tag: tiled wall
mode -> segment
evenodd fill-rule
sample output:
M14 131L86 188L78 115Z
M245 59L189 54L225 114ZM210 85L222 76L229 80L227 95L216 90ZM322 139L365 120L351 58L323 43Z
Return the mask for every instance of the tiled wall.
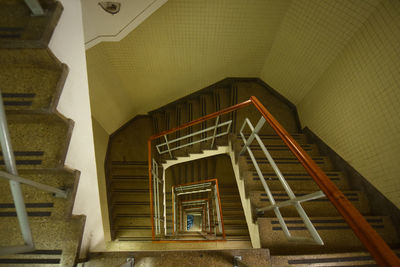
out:
M256 77L263 65L281 21L291 1L287 0L218 0L170 0L120 42L101 43L87 51L88 72L93 115L110 134L137 114L143 114L227 77Z
M299 103L306 94L313 86L334 60L343 49L349 40L362 25L379 3L379 0L297 0L292 2L289 8L277 34L272 47L266 58L264 67L261 69L260 77L272 87L276 89L287 98L295 104Z
M394 0L388 0L381 3L362 26L347 43L344 50L340 53L298 105L299 114L303 126L307 126L321 138L392 201L396 206L400 208L400 1Z

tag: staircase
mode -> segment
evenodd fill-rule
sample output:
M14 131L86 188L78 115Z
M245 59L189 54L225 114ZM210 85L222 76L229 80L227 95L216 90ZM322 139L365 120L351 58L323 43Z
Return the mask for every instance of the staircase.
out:
M34 251L22 254L0 256L0 265L11 266L30 266L38 264L42 266L75 266L85 221L85 216L72 216L72 209L79 179L79 171L64 168L64 163L74 122L64 117L55 110L68 72L68 67L57 60L48 47L48 43L63 9L62 5L55 1L40 1L46 12L45 16L31 16L30 11L23 1L12 0L0 2L0 89L4 103L9 130L19 175L24 178L65 190L68 198L59 198L28 185L21 185L35 247ZM17 217L9 182L0 178L0 246L24 245ZM0 168L4 171L4 161L2 157Z
M137 192L131 195L131 199L126 198L128 205L141 205L150 200L142 193L149 189L145 182L148 174L142 165L137 165L134 161L147 166L147 154L130 155L131 151L142 151L150 135L170 129L195 119L246 100L252 95L256 96L295 139L362 214L372 226L394 250L399 247L399 237L389 216L374 215L371 211L367 196L356 188L352 188L345 173L339 172L329 159L320 153L316 144L311 143L301 131L294 107L280 96L257 79L245 79L239 80L227 79L215 85L204 89L143 116L136 118L114 134L110 140L109 154L115 155L108 158L106 163L111 185L116 181L113 162L127 165L132 174L139 175L128 179L136 182L139 177L143 182ZM322 259L327 256L333 263L343 257L350 257L351 265L358 265L365 262L374 262L370 258L366 260L363 246L326 197L303 203L304 208L324 242L324 246L288 242L273 212L257 213L255 209L268 206L269 201L248 154L239 155L243 145L240 136L230 135L239 166L241 177L245 185L246 196L250 201L253 208L252 215L259 227L261 246L270 250L275 266L297 265L302 262L305 266L314 259ZM264 126L259 134L296 196L304 196L320 189L282 141L269 126ZM226 176L225 184L221 181L221 202L227 236L227 240L250 240L233 172ZM218 178L227 169L232 169L227 157L222 155L178 164L167 169L166 179L171 181L167 188L173 184L198 181L204 178ZM115 240L151 240L151 233L147 231L151 226L151 220L142 220L146 215L135 216L131 210L130 215L125 217L125 222L129 222L138 232L127 237L119 235L121 227L118 220L112 219ZM281 202L289 199L260 148L253 142L251 147L276 201ZM248 117L254 126L260 118L260 113L254 109L246 109L245 113L238 111L221 116L221 122L233 119L231 133L238 133L244 119ZM291 233L296 236L310 236L294 208L288 207L280 209ZM173 151L172 159L181 158L200 153L211 146L211 140L185 148ZM216 120L210 120L170 135L168 139L177 138L214 125ZM154 149L153 153L161 163L171 159L169 153L159 155ZM215 140L217 146L228 146L227 138ZM113 216L123 216L117 211L119 207L110 204ZM171 231L171 218L167 216L167 230ZM111 186L110 198L114 200L116 192ZM140 236L138 230L146 228L146 234L143 230ZM198 137L194 136L190 141L196 141ZM167 206L171 198L167 194ZM291 260L295 258L303 261ZM161 144L164 140L155 143Z

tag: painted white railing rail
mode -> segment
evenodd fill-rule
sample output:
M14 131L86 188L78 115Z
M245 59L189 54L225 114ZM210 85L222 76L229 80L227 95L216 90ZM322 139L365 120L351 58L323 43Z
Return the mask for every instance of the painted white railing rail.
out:
M160 184L162 185L163 184L163 180L159 178L159 166L155 159L153 159L152 162L152 173L154 178L153 181L154 208L155 208L154 218L155 230L156 235L162 234L161 233L161 221L163 221L160 211Z
M299 197L296 197L290 186L285 179L280 170L259 136L258 133L264 125L266 121L264 117L261 117L256 126L254 127L248 118L246 118L240 130L240 134L244 143L242 150L240 151L240 155L244 154L247 151L250 157L258 175L270 202L270 205L262 208L257 208L257 212L261 213L268 210L273 210L281 226L286 237L289 241L293 241L305 243L315 243L320 245L324 244L322 240L308 216L301 205L301 202L307 201L323 197L325 196L323 192L319 191ZM271 192L260 168L250 146L255 138L264 153L268 161L278 178L290 199L287 201L277 203L274 198ZM288 228L280 211L280 207L294 206L304 223L312 238L295 236L292 236ZM251 132L247 140L243 132L246 125L250 128Z
M211 140L211 148L213 148L216 138L229 134L232 122L232 120L227 121L222 123L219 122L219 115L216 119L215 125L202 130L200 130L184 136L170 140L168 140L167 135L164 135L165 142L160 144L156 145L157 152L161 155L169 152L171 158L173 158L172 151L178 150L195 144ZM194 141L190 141L192 137L203 134L210 131L214 131L213 132L212 136L206 136ZM188 140L188 142L184 144L175 146L171 148L171 145L183 140ZM217 133L218 128L221 128L226 126L226 130L220 133Z
M41 190L52 193L57 197L66 198L68 193L60 189L39 183L20 177L18 173L10 136L1 92L0 93L0 141L6 172L0 170L0 178L9 180L12 195L22 236L24 241L23 245L4 247L0 247L0 255L4 255L29 252L34 251L35 247L30 226L22 191L21 187L21 183L29 185Z

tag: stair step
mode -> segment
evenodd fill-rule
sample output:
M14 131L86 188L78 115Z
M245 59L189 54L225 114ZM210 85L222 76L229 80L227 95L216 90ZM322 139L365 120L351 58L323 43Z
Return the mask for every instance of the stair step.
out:
M0 73L3 73L0 77L0 84L2 84L2 95L6 111L14 110L31 111L39 111L55 109L64 82L68 71L67 67L65 65L59 66L55 65L52 69L27 66L20 66L4 66L0 67Z
M32 259L30 262L40 263L40 259L45 258L49 258L45 251L57 255L53 258L59 259L61 266L73 266L74 264L75 256L77 255L82 234L85 220L84 216L74 216L66 220L33 217L29 218L29 222L35 244L36 250L43 252L39 254L34 254L32 253L25 255L24 254L0 256L0 264L3 262L12 264L11 259L15 259L14 262L20 263L25 258ZM0 225L8 225L8 227L0 228L0 246L22 245L23 243L22 237L16 217L0 217Z
M114 206L114 204L125 203L131 203L144 202L149 203L150 201L150 193L148 192L137 192L139 193L126 192L124 193L120 192L117 194L113 194L112 197L111 202ZM162 199L159 200L162 201Z
M262 247L267 247L271 250L271 254L289 255L290 254L324 253L350 251L359 250L363 249L363 245L355 235L342 217L309 217L324 242L324 246L303 244L292 242L288 242L277 219L267 218L258 218L257 221L259 226L260 236ZM397 245L399 241L393 225L389 217L379 216L365 216L367 220L371 225L389 245ZM291 218L285 217L285 221L289 229L293 236L309 236L309 234L300 218Z
M309 174L304 171L282 171L282 173L288 183L293 189L300 190L308 190L312 191L316 190L320 190L318 186L314 181ZM243 175L244 180L247 191L264 190L260 179L255 171L251 171L253 172L248 172ZM343 176L341 172L325 171L326 175L330 178L331 181L337 185L339 189L344 190L349 190L349 185L347 181ZM263 172L263 175L270 189L276 191L283 190L283 188L275 173L270 171L268 172Z
M280 171L305 171L303 166L298 160L298 159L294 157L277 157L273 158L275 162L279 167ZM330 161L327 157L313 157L314 162L319 166L322 170L327 171L333 170L333 167ZM264 172L273 171L273 170L268 160L264 157L259 157L261 158L256 158L259 168ZM249 170L255 170L255 168L250 157L246 157L246 161L249 167Z
M150 227L146 226L141 227L127 226L119 226L117 230L116 228L115 234L117 239L124 238L131 238L138 239L152 237L152 230L150 225Z
M378 266L374 260L369 253L365 252L350 252L348 253L343 253L321 254L300 255L280 256L272 256L271 259L272 266L280 267L287 266L305 267L310 265L315 266ZM400 254L397 250L397 254L400 258Z
M79 178L79 173L60 169L61 170L21 170L18 174L22 177L37 182L64 190L68 191L68 199L54 197L51 193L45 192L28 185L21 184L21 187L29 216L36 217L43 217L60 218L69 217L72 212L72 208L76 192L76 188ZM8 181L2 179L0 182L0 192L4 192L0 196L0 217L14 217L16 216L14 204L12 196L10 192L10 186Z
M226 236L245 236L249 234L247 224L243 225L244 224L238 225L228 225L224 224L224 228Z
M118 216L114 218L113 224L115 229L119 229L120 225L121 226L143 227L151 227L151 217L149 216L145 216L141 217L137 216L126 217L128 216L122 217L123 216L120 217Z
M265 144L266 148L273 158L279 158L281 157L285 158L289 157L293 157L293 153L290 150L286 145L276 144ZM302 144L301 146L305 151L306 153L312 157L317 157L317 159L320 155L320 154L316 145L314 144ZM259 144L258 144L255 140L252 145L250 147L253 154L256 158L265 158L265 154L262 150ZM244 146L243 145L239 145L240 149ZM247 151L246 154L247 156Z
M282 140L279 135L275 134L259 134L259 136L265 145L277 145L286 146L286 145ZM296 142L302 146L306 146L308 143L305 134L297 133L291 133L289 134L293 137ZM242 138L238 133L237 138L241 142ZM249 136L249 134L245 134L246 140ZM253 144L256 144L256 141L253 141Z
M129 205L113 205L112 210L112 214L113 218L117 217L118 216L133 216L133 217L137 215L143 216L145 215L150 216L150 208L149 204L131 204Z
M7 118L10 135L16 161L18 169L47 168L53 168L62 167L64 162L69 142L70 134L72 127L72 122L64 119L56 115L50 114L8 114ZM0 162L3 167L4 165L2 158ZM66 140L61 143L60 140Z
M144 180L135 180L131 181L127 180L123 180L111 181L110 186L112 191L115 192L144 192L149 192L149 182L150 181L142 179Z
M2 25L2 29L0 31L0 48L25 48L29 47L31 48L46 47L49 41L63 9L61 3L54 1L42 1L41 4L46 13L44 16L32 16L28 6L21 1L7 1L2 3L0 11L0 25Z
M314 200L303 202L301 204L308 215L317 216L340 216L340 215L334 206L330 202L326 197ZM369 214L369 210L368 201L365 196L365 195L358 191L343 191L343 193L362 214ZM270 204L269 200L265 191L251 191L250 194L250 200L254 208L259 208L269 206ZM288 194L284 191L272 191L274 198L277 203L289 200ZM283 216L298 216L296 209L292 206L288 207L284 207L280 209ZM299 197L308 194L315 192L316 191L295 191L294 194ZM267 211L261 216L266 217L273 217L275 216L273 211Z

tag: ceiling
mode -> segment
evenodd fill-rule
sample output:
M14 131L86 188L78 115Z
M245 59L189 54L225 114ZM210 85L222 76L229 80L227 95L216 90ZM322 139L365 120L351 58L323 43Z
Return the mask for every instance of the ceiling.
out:
M113 132L137 114L143 114L227 77L260 77L278 91L296 104L302 99L345 46L356 30L360 28L380 1L376 0L251 0L247 1L239 0L169 0L123 39L118 42L103 42L87 50L87 61L92 114L108 133Z
M127 35L142 22L167 1L168 0L118 0L120 7L119 12L115 14L106 13L100 5L99 2L107 2L109 1L89 0L84 0L82 3L82 7L85 45L86 49L90 48L104 41L114 42L119 41Z

